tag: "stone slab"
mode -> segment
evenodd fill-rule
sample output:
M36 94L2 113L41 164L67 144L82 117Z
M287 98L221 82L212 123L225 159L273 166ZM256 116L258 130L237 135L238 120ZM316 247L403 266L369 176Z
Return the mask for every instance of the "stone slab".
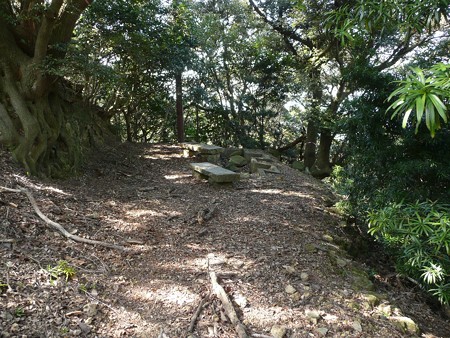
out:
M221 167L217 165L207 162L202 162L200 163L191 163L190 165L192 169L196 172L200 173L202 175L207 176L209 181L215 183L227 183L234 182L240 179L240 175L239 174L227 169Z
M203 143L185 142L180 144L181 147L197 153L204 154L213 155L222 153L224 150L224 148L218 146L205 144Z

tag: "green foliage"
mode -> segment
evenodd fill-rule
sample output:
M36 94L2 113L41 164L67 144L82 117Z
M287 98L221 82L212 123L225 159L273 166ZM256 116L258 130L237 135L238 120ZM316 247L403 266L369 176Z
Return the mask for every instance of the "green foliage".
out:
M25 312L23 308L21 307L17 307L14 312L14 316L18 318L24 317L25 316Z
M430 201L411 203L393 203L383 208L371 211L369 215L369 233L395 250L398 254L397 267L399 271L419 281L422 286L438 298L443 304L449 304L450 300L450 205L434 203Z
M68 262L64 260L60 260L57 265L53 267L49 265L46 270L49 272L52 281L56 280L60 277L64 277L66 281L67 281L75 276L76 272L75 268L71 267Z
M444 201L450 199L450 158L447 153L450 146L450 133L445 129L434 138L430 138L427 130L424 126L420 126L417 133L409 129L402 129L398 123L390 119L385 113L388 106L386 99L393 90L394 77L388 74L380 74L369 72L360 72L360 78L357 82L362 89L360 95L345 103L343 108L346 112L345 118L341 122L341 132L346 135L345 144L346 157L345 170L341 173L353 183L345 185L346 194L352 207L352 214L359 218L364 219L367 211L374 208L383 207L388 203L398 201L412 202L427 199Z
M408 120L412 112L415 112L416 134L423 119L432 137L435 137L436 131L441 128L441 118L444 123L448 123L448 118L447 105L450 98L450 65L438 64L429 69L425 74L421 68L411 68L413 74L409 74L405 80L398 81L399 87L389 96L388 100L392 100L395 97L399 97L389 106L388 110L394 110L391 117L393 118L403 113L403 128L407 128Z

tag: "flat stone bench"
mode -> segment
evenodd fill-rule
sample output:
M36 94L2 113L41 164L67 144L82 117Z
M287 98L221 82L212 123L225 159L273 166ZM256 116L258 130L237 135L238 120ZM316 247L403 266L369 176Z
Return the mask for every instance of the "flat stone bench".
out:
M210 162L217 163L220 157L220 155L224 150L224 148L218 146L201 143L189 142L184 142L179 145L184 149L184 157L199 156L202 161L206 161Z
M203 162L199 163L191 163L190 165L193 170L196 177L206 179L211 183L231 183L239 180L240 174L236 173L232 171L211 163L207 162Z

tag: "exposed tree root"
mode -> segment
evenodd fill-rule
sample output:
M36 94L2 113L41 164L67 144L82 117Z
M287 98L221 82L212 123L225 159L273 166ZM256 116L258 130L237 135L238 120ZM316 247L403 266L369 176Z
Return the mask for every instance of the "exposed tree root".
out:
M126 251L126 248L121 246L101 241L94 240L88 239L69 233L63 226L58 223L51 220L45 215L42 212L37 205L36 201L30 191L24 188L17 189L13 189L0 186L0 190L8 192L19 193L24 193L27 197L37 215L48 225L57 230L64 236L68 238L77 242L89 244L93 245L97 245L118 250Z

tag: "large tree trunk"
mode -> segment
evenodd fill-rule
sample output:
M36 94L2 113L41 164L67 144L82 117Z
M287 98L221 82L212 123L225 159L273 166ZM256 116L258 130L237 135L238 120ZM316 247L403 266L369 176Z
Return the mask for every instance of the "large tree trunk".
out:
M326 128L322 128L320 134L320 141L316 161L314 166L311 171L312 175L318 178L324 178L329 176L332 171L332 167L330 161L330 152L333 139L333 136L330 129Z
M69 42L77 20L82 12L89 4L91 0L54 0L38 10L34 1L3 1L0 5L0 79L0 143L10 149L15 157L30 174L44 173L50 175L74 170L80 161L83 146L93 140L93 136L100 133L100 119L94 122L95 116L74 100L74 91L64 86L63 80L46 74L44 68L47 58L64 58L64 52L51 53L53 44Z

